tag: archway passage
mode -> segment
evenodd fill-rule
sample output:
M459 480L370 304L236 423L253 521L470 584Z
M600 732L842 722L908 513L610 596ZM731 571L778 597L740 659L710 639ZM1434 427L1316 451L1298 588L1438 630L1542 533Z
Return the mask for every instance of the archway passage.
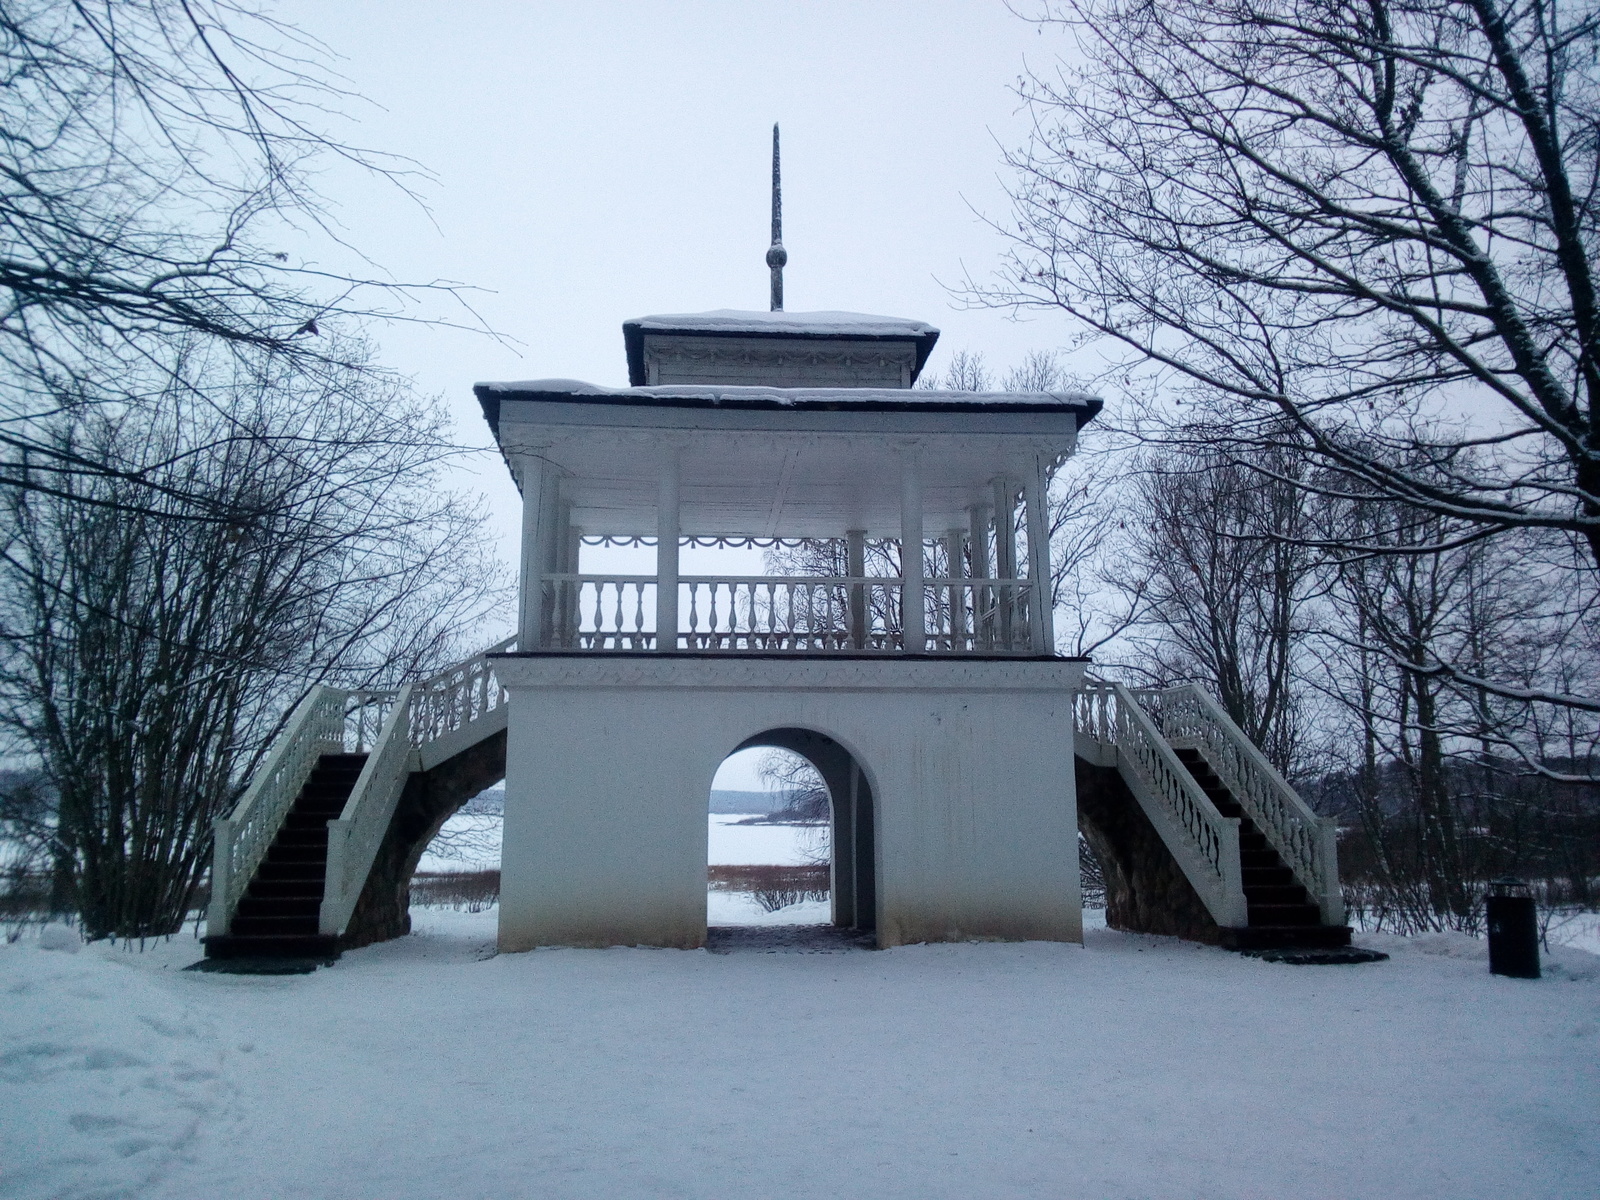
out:
M345 950L409 934L411 880L426 849L445 822L471 798L505 779L507 735L503 729L429 770L412 772L399 800L340 946Z
M831 894L833 926L873 934L877 928L877 901L874 806L870 783L853 756L842 745L825 735L809 729L790 727L769 730L743 741L733 752L769 747L788 751L807 759L820 774L830 794Z

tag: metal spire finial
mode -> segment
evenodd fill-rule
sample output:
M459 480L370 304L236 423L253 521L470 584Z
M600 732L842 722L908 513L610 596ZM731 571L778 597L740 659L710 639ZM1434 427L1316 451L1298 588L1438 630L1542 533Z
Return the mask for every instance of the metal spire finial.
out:
M787 254L782 242L782 215L779 140L779 126L775 123L773 128L772 191L771 211L772 219L772 242L765 258L771 272L771 311L783 312L783 283L782 272L787 260Z

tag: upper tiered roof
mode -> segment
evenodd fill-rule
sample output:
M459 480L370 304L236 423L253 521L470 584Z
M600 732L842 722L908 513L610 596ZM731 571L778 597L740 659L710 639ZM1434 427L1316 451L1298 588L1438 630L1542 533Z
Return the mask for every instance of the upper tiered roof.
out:
M869 387L908 388L915 382L940 333L927 323L900 318L834 311L806 313L716 310L706 313L651 315L623 323L630 383L636 387L683 384L764 385L775 387Z

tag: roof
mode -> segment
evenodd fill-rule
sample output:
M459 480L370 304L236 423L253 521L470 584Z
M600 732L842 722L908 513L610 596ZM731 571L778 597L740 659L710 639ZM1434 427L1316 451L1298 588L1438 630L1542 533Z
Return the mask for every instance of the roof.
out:
M981 392L887 388L790 388L699 385L609 388L564 378L515 382L480 382L473 387L487 420L498 439L500 406L503 400L649 407L888 412L940 412L1075 413L1079 429L1092 420L1104 406L1101 400L1083 392Z
M910 341L916 343L916 358L913 376L921 370L940 334L938 329L924 322L893 317L834 311L812 312L774 312L730 310L717 310L693 314L663 314L636 318L623 323L630 382L637 386L647 379L643 355L644 333L696 336L774 339L815 339L861 341Z

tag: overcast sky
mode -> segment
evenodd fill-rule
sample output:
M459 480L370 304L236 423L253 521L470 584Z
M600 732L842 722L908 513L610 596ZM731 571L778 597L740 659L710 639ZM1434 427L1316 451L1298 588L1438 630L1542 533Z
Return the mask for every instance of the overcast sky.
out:
M647 313L766 307L770 125L783 125L786 308L850 310L927 320L944 330L931 370L957 349L981 350L997 369L1070 336L1063 320L1046 317L1018 323L1002 313L961 311L946 286L994 272L1003 244L973 211L1006 216L1001 146L1018 144L1027 127L1011 89L1026 64L1047 68L1062 47L1059 34L1039 32L994 0L845 3L504 3L488 0L287 2L276 11L339 54L350 88L371 103L347 105L355 123L337 131L350 140L414 158L436 177L423 187L431 218L388 187L334 172L323 180L351 240L390 275L407 280L450 278L484 289L473 300L484 321L512 342L404 325L380 331L385 361L448 398L465 441L489 441L470 388L475 381L561 377L626 385L621 321ZM518 501L497 459L485 459L476 481L490 498L509 560Z

